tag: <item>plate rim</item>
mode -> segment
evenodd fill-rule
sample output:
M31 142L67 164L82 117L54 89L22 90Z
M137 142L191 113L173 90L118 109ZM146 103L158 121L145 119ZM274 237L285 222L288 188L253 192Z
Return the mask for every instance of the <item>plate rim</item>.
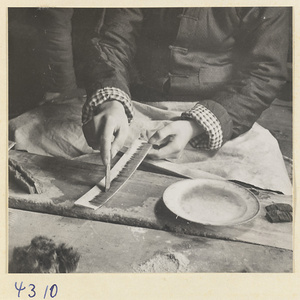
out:
M163 194L162 199L166 207L174 214L178 217L179 217L187 221L207 226L214 226L218 227L223 226L234 226L246 223L254 219L259 213L261 209L261 205L258 199L254 193L253 193L248 189L233 182L231 182L225 179L224 180L220 179L216 179L206 178L208 179L200 178L196 178L194 179L184 179L176 182L170 185L164 190ZM166 195L173 187L179 185L184 183L182 182L196 182L199 181L203 183L208 181L213 183L216 182L224 184L229 185L235 186L238 190L240 190L249 195L252 200L256 203L257 207L256 211L255 211L251 217L241 221L235 223L221 224L212 224L208 222L204 222L192 220L182 216L175 211L168 205L168 200L166 199Z

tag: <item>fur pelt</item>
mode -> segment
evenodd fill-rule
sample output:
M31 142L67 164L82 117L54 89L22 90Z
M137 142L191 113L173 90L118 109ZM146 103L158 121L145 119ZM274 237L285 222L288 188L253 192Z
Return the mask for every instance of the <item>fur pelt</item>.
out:
M69 247L64 243L62 243L57 246L53 240L44 236L37 236L31 240L30 245L21 247L15 247L9 265L9 272L12 273L68 273L75 272L81 255L73 247Z

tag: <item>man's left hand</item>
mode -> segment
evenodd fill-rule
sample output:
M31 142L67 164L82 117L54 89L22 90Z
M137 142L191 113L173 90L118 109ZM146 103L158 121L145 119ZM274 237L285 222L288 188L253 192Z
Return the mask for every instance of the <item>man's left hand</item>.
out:
M153 144L153 148L149 152L148 157L154 159L165 159L167 158L172 159L180 157L184 149L190 140L194 137L204 132L204 129L200 126L193 120L178 120L168 124L164 127L156 132L149 140L149 143Z

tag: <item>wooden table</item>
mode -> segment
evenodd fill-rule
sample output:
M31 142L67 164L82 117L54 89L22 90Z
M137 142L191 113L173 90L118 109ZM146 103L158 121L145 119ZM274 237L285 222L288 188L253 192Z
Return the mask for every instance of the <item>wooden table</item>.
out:
M25 193L11 182L9 191L10 225L9 245L10 251L16 246L28 244L33 237L39 234L45 235L61 242L66 242L80 249L82 256L78 272L291 272L293 267L292 238L292 223L270 224L265 217L265 206L274 202L292 203L292 198L265 192L256 193L261 205L260 214L252 221L236 226L220 227L199 225L179 218L166 208L161 198L165 188L182 178L138 170L107 205L95 211L87 208L75 207L73 203L104 175L104 169L99 165L57 158L40 156L12 150L10 156L28 170L44 184L46 191L42 194L30 195Z

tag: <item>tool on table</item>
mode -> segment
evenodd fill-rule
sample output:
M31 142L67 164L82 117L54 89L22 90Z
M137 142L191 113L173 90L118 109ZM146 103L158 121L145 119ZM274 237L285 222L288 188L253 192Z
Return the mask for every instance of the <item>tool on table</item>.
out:
M123 155L115 165L110 171L109 178L112 183L110 189L103 193L102 192L105 188L106 181L106 177L101 180L101 181L85 194L77 200L74 204L80 206L91 208L95 210L99 208L105 204L123 185L131 176L146 156L152 145L142 140L138 139L133 142L131 146Z
M267 220L272 223L285 222L292 222L293 220L293 209L291 205L284 203L275 203L265 207L266 211L267 211L266 216Z
M39 194L43 192L43 188L42 184L33 177L30 172L20 165L15 161L10 158L9 159L9 164L8 162L10 180L12 180L18 184L18 186L28 193L33 194ZM11 141L9 141L8 148L8 150L11 150L16 144L15 142Z
M242 181L231 179L226 179L218 175L197 169L197 175L195 175L184 165L173 163L169 161L165 160L158 160L146 159L142 164L148 168L152 168L164 173L165 174L169 174L173 176L178 176L189 179L196 179L203 178L207 179L224 180L240 185L257 195L259 191L270 192L278 194L283 194L283 192L259 187Z
M17 144L15 142L11 141L9 141L8 150L10 150Z
M29 171L25 169L16 162L10 158L9 159L9 172L10 178L16 182L22 189L31 194L39 194L43 192L43 188L41 183L40 183L31 175Z

